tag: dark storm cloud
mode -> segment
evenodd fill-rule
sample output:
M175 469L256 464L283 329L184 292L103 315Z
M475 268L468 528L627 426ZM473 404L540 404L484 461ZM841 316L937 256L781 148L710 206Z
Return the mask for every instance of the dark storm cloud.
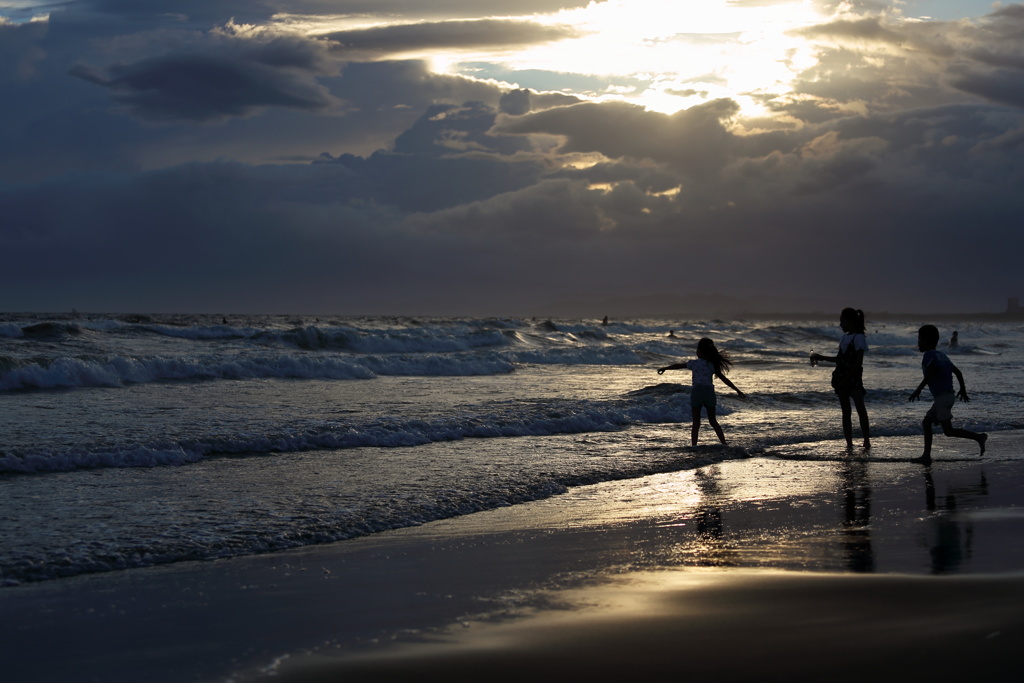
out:
M792 34L814 39L825 39L857 48L864 46L882 46L894 52L905 51L907 56L913 56L916 52L942 59L953 59L957 51L951 40L955 31L947 25L920 24L901 22L880 15L855 19L843 19L802 29L794 30Z
M822 40L817 64L806 72L798 84L799 91L819 99L815 101L793 99L787 102L770 102L768 106L811 122L819 121L853 106L895 111L910 107L939 106L963 101L965 94L998 103L1021 106L1024 101L1020 94L1024 69L1024 12L1021 5L1001 9L975 22L904 22L892 17L880 15L853 20L840 20L796 31L800 35Z
M201 164L142 174L115 174L66 177L20 192L0 191L0 204L7 215L16 217L0 227L0 239L22 256L3 276L24 285L21 301L45 300L66 301L71 297L95 307L103 299L119 307L193 308L203 296L222 303L261 307L260 299L272 305L281 290L295 296L294 284L315 273L341 270L353 274L352 286L359 285L360 253L372 259L381 255L361 246L368 234L384 240L390 220L387 211L363 205L358 212L325 200L325 187L342 182L347 171L341 167L248 167L241 164Z
M1024 69L997 69L982 73L975 71L970 71L957 75L951 79L951 84L960 90L980 96L990 101L1007 104L1017 107L1024 108Z
M669 115L648 111L639 106L621 103L585 103L552 109L521 117L504 119L497 127L498 132L523 134L538 133L560 136L565 140L560 149L562 153L597 152L611 158L643 158L695 168L718 164L734 142L734 136L728 132L723 122L738 112L735 101L722 99L714 101Z
M575 37L579 35L576 29L566 26L550 26L528 21L510 20L475 20L471 21L452 21L409 24L331 33L327 37L338 44L344 53L380 53L409 52L435 48L518 47Z
M516 16L556 12L560 10L586 6L592 0L432 0L428 3L418 0L281 0L275 3L281 11L329 14L348 14L441 17Z
M1024 69L1024 52L1018 51L1011 53L998 53L982 48L973 50L969 53L969 57L974 60L983 64L998 67L1003 67L1017 69Z
M404 212L431 212L520 189L536 182L545 167L538 161L507 158L529 150L529 144L521 138L490 135L496 114L493 108L478 102L468 102L463 105L434 105L408 130L398 136L391 151L379 151L366 158L353 155L325 156L318 162L338 164L351 170L346 183L334 190L336 196L393 206Z
M46 300L70 301L67 306L90 307L101 299L114 308L178 310L199 306L233 310L288 310L386 312L405 296L427 296L447 276L462 290L484 244L473 245L404 222L408 212L457 205L535 183L539 165L527 163L504 164L480 159L425 158L381 152L368 158L344 158L313 165L255 166L233 163L191 164L147 173L68 176L31 187L0 187L0 213L11 218L0 225L0 241L20 257L4 271L3 280L22 284L17 299L37 308ZM0 301L9 308L13 292L5 287ZM466 302L454 298L455 308Z
M483 101L496 106L503 93L491 84L431 73L421 61L388 61L347 64L339 74L320 81L346 103L342 113L319 117L301 109L267 108L258 116L228 119L219 125L189 126L186 119L178 125L139 126L110 106L105 89L61 73L60 78L76 87L70 91L19 84L10 106L0 108L0 140L8 153L0 155L0 181L40 180L70 170L120 170L222 158L258 163L286 160L312 160L324 152L339 154L346 151L364 155L387 148L435 102ZM573 100L563 96L534 98L539 102ZM65 100L49 101L65 91Z
M103 71L80 63L68 71L72 75L108 88L116 101L126 105L141 118L156 120L220 121L229 117L249 115L263 108L274 106L312 111L324 111L338 105L338 101L316 78L328 73L322 42L287 36L241 38L223 34L212 34L210 46L142 60L131 64L116 64Z
M76 9L129 18L136 21L153 17L181 17L209 23L222 23L234 18L239 21L246 21L264 19L279 10L281 3L273 0L160 0L80 0L69 4Z
M525 114L531 111L538 111L580 103L582 100L577 96L560 93L538 93L528 89L520 88L503 93L499 101L500 110L505 114L519 115Z
M482 244L476 257L492 265L492 272L534 288L536 298L559 277L588 292L637 291L637 271L643 272L645 287L701 287L701 282L716 282L720 292L740 283L761 282L771 290L797 297L807 282L818 282L822 292L834 297L852 288L843 273L855 279L865 305L890 307L913 306L923 292L913 283L924 277L929 291L962 302L980 292L1015 287L1019 263L1013 251L1024 245L1012 227L1023 202L1010 189L1023 178L1018 166L1012 177L998 177L1013 162L1011 156L978 158L971 140L948 143L939 150L925 134L913 149L890 150L883 139L825 130L802 145L792 140L793 152L778 152L759 157L734 156L720 172L701 177L674 177L681 189L678 195L651 195L642 178L644 160L592 167L564 179L549 179L523 189L409 219L423 230L453 232ZM985 255L985 282L934 281L920 264L945 262L955 254ZM936 127L954 113L935 111ZM911 123L910 118L892 123L893 130ZM732 272L727 284L716 274ZM988 245L999 243L1000 249L990 254Z
M1013 4L1007 6L997 7L986 17L981 21L988 31L992 32L1001 38L1013 41L1024 39L1024 4Z
M599 165L575 175L617 189L613 192L583 191L587 184L560 184L561 198L545 202L551 212L549 226L605 226L588 244L606 243L606 253L627 254L639 244L654 244L680 252L723 249L737 268L782 288L786 272L828 279L839 253L851 269L871 263L879 286L885 280L891 302L912 300L912 289L900 284L900 269L917 267L904 259L941 259L948 245L983 255L990 244L1001 243L999 257L991 258L985 287L1015 289L1017 258L1001 250L1024 246L1012 226L1022 203L1011 188L1024 180L1024 166L1013 158L1022 136L1006 134L1006 129L1019 130L1024 118L1011 110L965 105L886 114L836 118L792 132L751 135L724 141L731 133L715 131L721 143L699 173L685 173L673 164L680 192L674 200L618 191L624 186L659 192L659 188L646 186L627 169L643 168L645 162L677 157L673 151L638 144L613 148L600 142L608 131L594 125L591 111L573 126L567 118L590 107L575 107L503 123L500 129L563 134L578 149L592 150L634 161L615 165ZM494 198L474 207L465 224L479 216L486 225L513 224L509 198ZM695 122L692 132L699 132L708 112L689 112L677 120ZM615 121L635 133L652 124L627 123L630 112ZM443 221L451 225L469 206L446 210ZM628 209L630 202L612 202L628 196L645 198ZM771 264L759 263L758 255L771 254ZM691 272L708 274L690 261ZM949 294L962 300L965 289ZM651 271L659 259L651 254Z
M239 22L260 22L280 13L381 16L385 17L460 18L494 15L511 16L546 13L588 5L589 0L432 0L428 3L417 0L146 0L73 0L67 4L79 10L126 18L133 21L162 17L173 17L211 24L224 23L233 19Z
M871 272L871 287L886 294L861 293L865 307L915 305L917 263L945 262L954 243L959 254L985 253L985 289L1005 290L1018 277L1016 222L1023 205L1014 190L1024 179L1015 147L978 154L979 144L997 142L1004 128L994 110L968 106L843 119L840 123L728 146L701 175L656 162L665 153L643 144L619 150L615 160L577 171L561 171L522 154L531 133L504 138L509 125L488 129L498 115L496 108L473 102L429 108L389 150L364 157L344 155L306 166L252 166L241 164L193 164L150 173L66 178L32 187L0 191L0 212L19 218L0 229L0 239L29 258L8 273L40 292L101 272L100 283L133 280L138 285L121 295L163 290L161 305L173 309L205 286L204 303L220 310L300 299L308 311L399 312L412 292L434 301L431 312L527 310L568 289L593 295L632 294L651 287L698 288L715 278L723 264L708 254L727 253L733 294L750 293L748 282L763 282L779 293L796 294L808 279L821 281L824 296L847 291L835 272ZM551 111L565 118L527 116L530 131L545 130L539 122L568 125L576 114L588 140L599 140L602 130L589 109L573 106ZM721 104L661 123L694 133L731 109ZM927 291L977 299L979 285L932 282ZM619 117L632 130L651 126L650 119ZM52 265L45 273L31 266L42 261ZM320 284L314 293L305 284L311 276ZM990 253L985 245L998 241L1002 248Z
M45 52L40 48L39 43L46 33L47 27L42 21L23 24L0 24L0 82L7 80L27 80L36 74L36 65L46 57Z
M869 244L883 240L900 256L943 241L935 232L951 222L929 198L931 190L923 182L916 193L853 184L841 169L869 158L872 152L848 143L846 150L830 149L837 142L826 140L773 164L761 162L763 178L746 169L678 200L649 196L625 176L636 173L636 166L604 167L588 179L618 183L611 193L587 189L587 180L532 180L519 189L470 201L455 196L449 206L408 216L385 208L385 195L350 191L356 185L400 176L390 162L424 164L404 155L366 160L366 166L380 165L375 171L342 164L349 173L339 173L336 166L269 168L195 166L138 178L134 186L115 187L106 203L95 210L95 231L123 195L135 197L137 204L122 208L118 225L144 227L144 233L100 242L118 246L103 263L118 273L146 253L161 254L152 272L168 278L184 263L188 274L206 272L231 281L224 264L238 262L235 246L242 236L227 226L246 224L243 255L254 274L277 263L305 262L338 290L333 299L315 301L327 311L343 304L350 288L389 287L363 260L388 264L388 272L418 273L426 278L434 269L447 272L464 292L447 300L454 306L467 305L467 286L476 276L487 275L474 289L500 303L502 280L538 301L561 281L572 281L583 290L606 291L610 287L629 287L633 275L627 264L640 264L652 273L673 273L671 279L696 285L714 273L715 264L690 264L685 278L674 265L676 254L713 253L727 243L730 262L751 277L768 277L773 286L791 272L828 278L831 265L826 246L807 248L833 232L857 235L844 258L871 264L875 272L900 272ZM430 187L480 173L450 157L400 184L384 182L382 188L394 193L403 185L409 198L421 189L416 180ZM275 277L253 290L261 295L287 291ZM801 188L788 164L799 166L804 178L818 181L814 188ZM910 227L902 223L910 212L927 223ZM1004 264L992 262L992 283L998 282ZM153 251L152 244L164 231L169 244ZM785 251L778 253L779 234L790 235ZM772 194L781 190L790 198L785 204ZM150 207L162 217L155 222L147 218ZM95 203L98 191L78 197ZM747 185L763 188L764 196L751 193ZM774 254L766 263L759 263L762 254ZM934 209L923 214L916 202ZM730 209L728 196L740 201ZM978 237L991 238L998 228Z
M1024 4L997 9L976 28L965 31L965 36L970 42L964 53L965 65L960 64L953 68L951 82L954 87L969 93L981 96L988 100L1020 107L1024 106L1024 17Z
M1016 97L1021 13L1009 7L974 23L900 22L882 16L816 28L821 60L784 99L765 95L761 101L792 116L774 126L744 125L737 102L724 98L668 115L625 104L583 102L571 94L502 89L494 84L434 73L419 61L342 61L327 41L226 24L229 4L103 2L30 26L0 26L2 106L0 112L0 252L9 255L0 277L0 309L221 310L410 313L543 314L544 303L576 296L592 300L663 292L837 298L870 310L977 309L1019 293L1024 174L1024 114ZM248 4L248 18L269 11L397 11L403 2L307 2ZM436 32L468 26L432 20L407 29L419 45L451 45L477 37ZM394 49L394 33L368 32L365 45ZM512 27L528 40L533 26L492 25L497 41ZM451 1L441 19L486 4ZM120 13L116 23L99 21L100 13Z
M900 32L891 30L882 25L881 19L876 16L855 20L841 20L793 31L799 35L810 37L827 37L866 40L901 45L908 40L906 36Z

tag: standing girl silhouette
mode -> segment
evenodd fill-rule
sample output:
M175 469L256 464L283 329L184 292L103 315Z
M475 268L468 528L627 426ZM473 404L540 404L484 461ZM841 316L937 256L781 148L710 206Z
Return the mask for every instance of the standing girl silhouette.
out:
M811 363L821 361L835 363L836 367L832 375L832 386L840 401L842 416L842 427L848 449L853 447L852 434L852 419L851 400L857 411L865 449L870 449L869 421L864 401L865 391L862 380L863 357L868 348L865 333L864 312L858 309L846 308L841 312L840 325L844 335L840 341L838 354L834 357L828 357L815 353L810 354Z
M720 442L724 445L726 441L722 430L716 418L716 395L713 381L715 376L735 391L742 399L746 396L724 375L732 367L732 361L728 355L719 351L712 340L708 338L701 338L697 344L696 359L671 365L658 369L659 376L667 370L688 369L692 371L691 403L692 416L691 441L693 446L697 445L701 419L701 408L706 409L709 423L714 430Z

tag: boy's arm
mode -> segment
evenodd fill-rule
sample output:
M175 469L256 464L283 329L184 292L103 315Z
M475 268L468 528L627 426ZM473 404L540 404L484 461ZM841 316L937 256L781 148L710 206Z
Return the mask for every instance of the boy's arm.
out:
M911 395L908 400L910 401L914 401L918 399L924 387L927 386L929 380L935 369L934 365L930 365L925 371L923 380Z
M961 401L966 402L970 400L967 393L962 373L956 366L951 363L951 368L959 383L959 390L957 394Z
M734 385L732 381L728 379L725 375L721 374L716 374L715 376L728 386L734 390L741 398L746 398L745 394Z
M657 371L659 375L664 373L667 370L672 370L687 369L687 365L685 361L684 363L678 363L663 367L658 369Z

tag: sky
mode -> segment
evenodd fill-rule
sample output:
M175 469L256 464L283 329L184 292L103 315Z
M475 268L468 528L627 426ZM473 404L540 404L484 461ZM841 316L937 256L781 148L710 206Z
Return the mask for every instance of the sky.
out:
M1008 297L1024 297L1024 3L957 0L78 0L0 0L0 311L267 313L374 315L615 315L698 312L724 306L747 310L840 310L934 313L1004 310Z

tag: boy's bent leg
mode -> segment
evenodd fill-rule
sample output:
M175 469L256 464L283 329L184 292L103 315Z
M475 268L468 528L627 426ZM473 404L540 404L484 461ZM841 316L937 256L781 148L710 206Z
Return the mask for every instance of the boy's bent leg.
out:
M951 437L972 439L978 443L980 447L980 454L984 455L988 435L984 433L977 433L969 430L952 427L951 420L945 420L941 422L944 435Z

